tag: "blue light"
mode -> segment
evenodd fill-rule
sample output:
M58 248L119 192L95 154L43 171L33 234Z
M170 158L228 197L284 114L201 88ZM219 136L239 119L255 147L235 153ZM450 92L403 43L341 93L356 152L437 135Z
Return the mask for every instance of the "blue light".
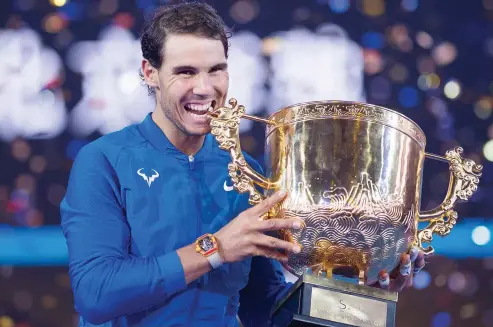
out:
M398 98L401 105L407 108L415 107L418 103L418 93L416 89L411 87L405 87L400 90Z
M82 18L83 18L84 10L83 5L79 3L72 2L68 2L58 10L59 13L63 13L69 21L70 20L78 20Z
M449 327L451 323L451 319L452 321L450 314L447 312L438 312L440 313L435 314L433 318L432 319L432 327Z
M10 226L0 225L0 265L27 266L66 266L68 259L68 252L65 238L63 236L62 230L58 227L23 228L13 228Z
M383 48L384 44L384 38L382 34L377 32L367 32L362 36L362 40L361 42L363 46L363 47L368 48L375 49L379 49Z
M458 223L454 227L450 234L445 237L434 236L431 245L436 249L434 254L456 259L467 258L492 257L491 243L485 246L476 245L471 237L473 230L479 226L486 226L491 232L493 229L493 221L489 218L461 218ZM423 228L428 224L425 222L419 224L419 229Z
M68 254L65 239L60 226L45 226L34 228L27 228L21 227L13 228L9 225L4 225L0 224L0 265L29 266L56 265L66 265L68 261ZM471 236L473 229L481 225L493 230L493 221L489 218L480 218L462 217L460 221L454 228L450 236L444 237L435 237L432 242L436 255L445 256L455 259L472 258L486 258L491 257L491 246L478 246L472 241ZM418 289L426 282L428 273L425 269L415 276L414 284ZM440 316L433 318L440 323L446 322L447 317ZM432 327L447 327L447 324L433 324ZM419 223L419 229L424 228L427 223ZM344 280L340 275L338 279Z
M485 226L482 225L477 227L472 231L472 233L471 237L474 243L479 246L484 246L488 244L490 242L491 238L491 233L489 229Z
M347 11L348 11L350 4L349 5L349 0L329 0L329 6L332 11L336 13L343 13Z
M402 0L402 1L401 5L404 10L411 12L416 10L418 6L418 0Z
M428 287L431 281L431 277L429 273L427 271L423 270L422 271L415 275L413 280L413 284L414 288L420 290L425 288Z

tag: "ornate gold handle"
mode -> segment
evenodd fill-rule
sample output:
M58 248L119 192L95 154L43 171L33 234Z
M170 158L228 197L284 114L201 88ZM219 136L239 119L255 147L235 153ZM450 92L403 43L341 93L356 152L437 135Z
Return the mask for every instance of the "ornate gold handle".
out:
M448 235L455 224L458 217L457 213L454 209L456 203L468 201L477 189L479 178L482 174L482 166L469 159L462 158L461 154L463 150L460 146L446 152L445 158L436 155L426 154L426 156L435 159L449 162L450 178L448 190L443 203L439 206L431 210L419 213L419 222L430 222L424 229L418 230L418 246L427 255L434 253L433 246L423 247L423 243L430 243L433 238L433 234L435 233L442 237Z
M241 149L239 133L239 129L240 117L263 122L269 124L274 124L271 121L245 114L245 107L241 105L237 105L237 100L233 98L229 100L230 107L221 107L208 114L211 116L211 134L215 136L220 148L229 152L233 161L228 164L228 172L233 184L234 189L241 193L249 192L249 204L255 205L261 202L264 197L256 188L255 184L265 189L271 189L276 188L277 183L271 181L257 172L249 166L244 157Z

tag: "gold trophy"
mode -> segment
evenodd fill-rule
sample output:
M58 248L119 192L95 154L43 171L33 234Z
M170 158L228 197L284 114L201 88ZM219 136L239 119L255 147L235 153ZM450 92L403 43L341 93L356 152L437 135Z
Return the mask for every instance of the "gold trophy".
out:
M401 256L415 245L427 255L434 253L433 247L424 245L431 242L434 234L444 236L449 234L457 219L455 203L467 201L477 189L482 167L471 160L462 158L460 147L447 151L444 157L425 153L426 137L418 125L404 115L383 107L363 103L339 101L321 101L298 104L283 108L266 119L246 115L244 107L231 98L228 105L210 112L212 132L222 149L230 153L232 161L227 167L235 189L241 193L248 192L250 205L255 205L278 190L288 190L288 197L264 217L296 218L302 221L303 228L299 230L282 230L277 237L301 245L301 253L291 255L284 268L300 278L291 292L275 309L292 302L297 307L292 326L323 326L394 327L397 293L369 286L377 281L380 270L392 271L399 265ZM449 163L450 179L448 191L442 204L431 211L419 211L424 157L441 160ZM266 123L265 177L251 168L243 157L240 144L239 127L241 117ZM352 270L355 282L333 278L341 269ZM422 229L417 228L419 221L429 223ZM258 192L256 185L264 189L264 195Z

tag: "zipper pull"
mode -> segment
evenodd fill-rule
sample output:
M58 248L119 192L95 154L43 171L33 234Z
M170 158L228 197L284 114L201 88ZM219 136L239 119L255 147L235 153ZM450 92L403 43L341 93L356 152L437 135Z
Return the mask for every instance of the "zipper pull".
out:
M188 156L190 168L191 169L193 170L194 168L194 158L191 154L190 156Z

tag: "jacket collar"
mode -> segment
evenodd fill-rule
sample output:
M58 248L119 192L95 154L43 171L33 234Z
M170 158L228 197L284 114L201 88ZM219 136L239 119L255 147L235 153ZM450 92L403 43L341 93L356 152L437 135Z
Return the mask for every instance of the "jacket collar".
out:
M143 121L138 125L138 129L142 134L151 144L155 148L160 151L169 152L179 154L186 156L183 152L175 147L169 140L161 129L157 125L152 118L152 113L149 113ZM206 135L202 148L198 151L194 157L197 158L204 156L206 153L210 153L213 148L215 141L210 133Z

